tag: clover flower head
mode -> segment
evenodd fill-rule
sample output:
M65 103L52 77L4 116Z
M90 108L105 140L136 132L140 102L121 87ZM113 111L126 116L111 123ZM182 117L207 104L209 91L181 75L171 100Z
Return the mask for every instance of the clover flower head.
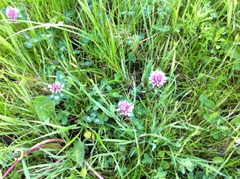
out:
M60 93L64 86L65 85L58 83L60 82L56 82L52 84L49 84L48 86L49 90L53 93Z
M122 101L121 100L118 104L118 108L117 111L119 111L121 115L130 116L130 115L132 112L134 108L134 104L129 102L126 100Z
M159 70L155 70L157 71L153 71L150 75L149 79L150 83L154 86L161 86L166 82L167 78L165 75L165 73Z
M12 20L16 20L18 18L18 14L19 12L17 8L14 8L10 6L9 7L8 6L6 10L6 14L8 18L8 19Z

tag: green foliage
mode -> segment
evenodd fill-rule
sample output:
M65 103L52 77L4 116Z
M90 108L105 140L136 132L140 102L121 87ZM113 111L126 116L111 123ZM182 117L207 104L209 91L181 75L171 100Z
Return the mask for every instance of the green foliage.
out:
M85 154L84 150L84 146L83 142L79 141L75 141L74 144L74 146L67 151L67 155L74 163L75 161L75 166L78 168L83 166L84 154Z
M66 143L59 146L50 143L51 148L45 148L30 154L9 174L8 178L97 178L84 161L88 161L92 168L104 178L186 178L190 179L235 178L239 176L239 161L240 147L234 143L239 137L240 111L239 107L240 69L239 27L240 7L235 0L231 1L141 0L127 1L113 0L100 0L50 1L19 0L12 2L4 0L0 2L0 46L0 83L1 87L0 100L0 162L1 168L0 175L3 175L14 161L12 153L17 147L25 151L42 139L55 138L62 138ZM168 78L163 86L156 88L149 83L150 72L157 69L163 70ZM122 116L117 110L118 102L126 99L134 104L133 116ZM20 9L18 21L7 21L6 8L11 5ZM64 87L60 93L52 93L46 85L60 82Z
M56 118L55 107L55 103L52 101L47 99L47 97L43 96L39 96L34 99L34 108L39 119L44 122L49 123L50 121L50 119L54 119Z
M68 122L68 117L70 113L68 111L64 110L65 111L60 111L57 115L56 117L58 121L61 121L59 122L63 125L66 125Z
M153 159L147 154L144 154L144 159L142 161L143 164L152 164L153 163Z
M8 153L2 152L0 150L1 161L0 159L0 164L4 169L6 167L13 157L13 153L11 151L7 152Z
M210 100L209 100L207 95L206 94L202 94L201 96L200 94L199 100L202 104L202 105L207 107L208 108L213 108L215 106L214 102L213 102Z

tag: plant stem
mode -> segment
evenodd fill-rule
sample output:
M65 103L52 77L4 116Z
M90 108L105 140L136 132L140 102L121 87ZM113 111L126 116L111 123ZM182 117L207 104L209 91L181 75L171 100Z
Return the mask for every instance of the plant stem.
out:
M88 167L89 171L90 169L91 171L96 177L100 179L105 179L97 172L96 172L86 160L84 160L84 164Z
M44 146L44 144L50 143L52 142L56 142L63 143L64 141L65 140L54 138L56 139L48 139L41 142L35 145L29 149L25 152L23 154L19 159L17 159L5 173L2 177L2 179L4 179L11 171L16 165L19 162L27 155L32 152L40 149L41 148L52 148L48 146Z

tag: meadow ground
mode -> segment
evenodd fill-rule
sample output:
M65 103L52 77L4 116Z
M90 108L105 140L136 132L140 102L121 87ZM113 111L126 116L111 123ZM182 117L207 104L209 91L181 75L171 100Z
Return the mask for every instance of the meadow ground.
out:
M17 0L13 2L9 0L1 0L0 5L0 164L0 175L2 179L7 178L15 179L66 178L145 179L177 178L182 179L234 179L240 176L240 61L240 6L238 0L66 0Z

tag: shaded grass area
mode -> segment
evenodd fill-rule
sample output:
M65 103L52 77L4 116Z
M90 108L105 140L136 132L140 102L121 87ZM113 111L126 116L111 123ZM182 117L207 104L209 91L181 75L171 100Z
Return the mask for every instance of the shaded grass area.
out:
M240 150L234 142L239 138L239 99L240 77L239 18L239 6L236 1L163 1L122 1L80 1L24 1L18 0L13 5L4 0L0 4L1 9L11 5L20 9L20 17L15 21L6 21L6 17L2 9L0 25L0 41L1 45L0 60L0 83L1 87L0 102L0 162L2 175L14 161L13 154L17 147L24 151L37 143L50 138L59 138L65 140L65 145L48 149L43 148L30 154L21 161L9 175L10 178L92 178L96 177L83 163L84 158L103 178L233 178L239 176L239 158ZM47 101L44 97L51 95L46 85L61 79L65 85L63 93L66 97L56 104ZM158 89L152 87L149 83L150 72L160 68L169 77L167 84ZM118 102L126 98L134 103L134 117L122 117L116 111ZM47 104L38 108L38 99L42 99L41 104Z

